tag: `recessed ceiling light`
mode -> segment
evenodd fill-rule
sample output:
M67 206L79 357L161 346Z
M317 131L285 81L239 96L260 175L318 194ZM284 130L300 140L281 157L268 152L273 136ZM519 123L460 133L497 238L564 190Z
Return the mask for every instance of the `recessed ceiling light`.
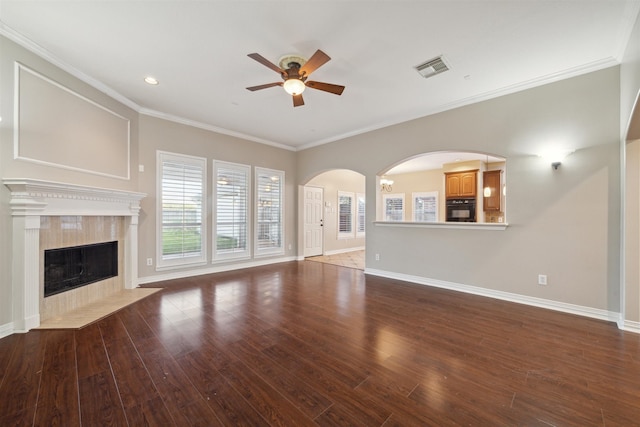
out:
M147 83L151 85L158 85L159 83L159 81L153 77L149 76L147 77L145 77L144 81Z

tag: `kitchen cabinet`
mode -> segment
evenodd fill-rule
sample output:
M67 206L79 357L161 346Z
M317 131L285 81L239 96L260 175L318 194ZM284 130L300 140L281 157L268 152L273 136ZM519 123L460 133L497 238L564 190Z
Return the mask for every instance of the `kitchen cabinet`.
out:
M483 208L485 212L499 212L501 209L501 170L495 170L491 171L487 171L483 173Z
M445 188L446 198L453 198L476 197L476 182L477 170L472 171L454 172L445 173Z

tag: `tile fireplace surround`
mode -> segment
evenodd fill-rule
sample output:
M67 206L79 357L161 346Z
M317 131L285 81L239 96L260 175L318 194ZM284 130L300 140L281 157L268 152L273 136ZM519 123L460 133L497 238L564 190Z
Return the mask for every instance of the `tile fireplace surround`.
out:
M40 280L40 235L41 217L56 216L111 216L124 218L124 265L122 269L124 288L131 289L137 287L138 227L138 219L140 208L140 202L146 195L141 193L60 183L33 179L6 179L2 181L11 191L10 205L12 216L12 249L13 254L12 269L12 332L24 332L40 326L40 297L43 285Z

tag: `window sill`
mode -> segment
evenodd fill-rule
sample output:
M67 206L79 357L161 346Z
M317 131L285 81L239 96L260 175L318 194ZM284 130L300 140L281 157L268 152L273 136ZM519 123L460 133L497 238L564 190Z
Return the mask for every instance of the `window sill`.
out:
M435 222L424 222L392 221L374 221L374 226L393 227L429 228L450 229L463 229L486 230L493 230L500 231L504 230L508 227L508 223L473 223Z

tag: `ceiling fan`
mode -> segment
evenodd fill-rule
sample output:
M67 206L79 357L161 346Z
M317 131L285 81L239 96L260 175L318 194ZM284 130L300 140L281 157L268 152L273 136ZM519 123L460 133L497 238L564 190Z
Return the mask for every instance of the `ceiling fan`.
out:
M278 82L249 87L246 89L254 91L276 86L282 86L286 92L292 95L294 108L305 104L301 93L307 87L339 95L341 95L345 87L344 86L314 81L307 81L308 76L318 68L328 62L331 58L321 50L317 50L308 60L299 56L293 55L287 55L280 58L278 66L257 53L248 54L249 57L277 72L281 75L283 82Z

